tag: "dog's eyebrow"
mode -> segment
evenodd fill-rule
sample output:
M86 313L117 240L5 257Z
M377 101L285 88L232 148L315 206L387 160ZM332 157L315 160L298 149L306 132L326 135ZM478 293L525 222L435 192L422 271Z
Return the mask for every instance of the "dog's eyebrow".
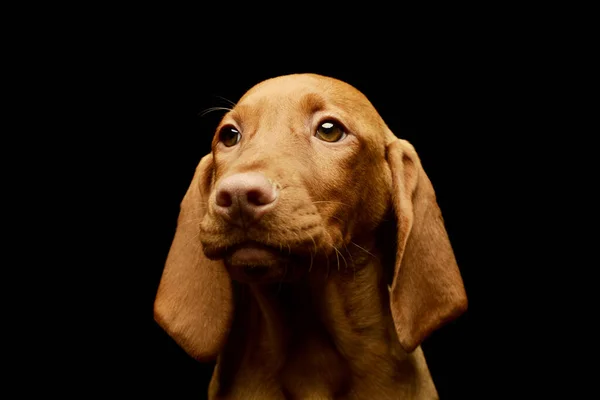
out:
M325 110L327 107L327 100L321 95L314 92L311 92L304 94L299 98L298 103L301 109L309 115L319 111ZM253 115L256 113L254 107L243 104L239 104L226 115L232 118L238 123L241 124L244 119ZM264 100L258 103L264 107Z
M307 93L301 97L300 102L302 109L311 114L325 109L327 104L324 98L320 95L316 93Z
M251 113L251 110L245 105L236 105L236 107L232 109L226 114L224 119L228 117L234 120L236 123L241 124L244 119L244 116Z

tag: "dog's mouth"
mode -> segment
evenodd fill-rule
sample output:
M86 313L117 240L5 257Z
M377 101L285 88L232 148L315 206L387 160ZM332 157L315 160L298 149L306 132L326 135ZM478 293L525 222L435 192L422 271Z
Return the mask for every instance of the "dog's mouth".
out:
M245 242L228 249L224 254L223 260L232 278L238 281L246 283L265 283L286 281L296 279L298 275L298 266L301 265L301 256L293 254L265 245L255 242Z

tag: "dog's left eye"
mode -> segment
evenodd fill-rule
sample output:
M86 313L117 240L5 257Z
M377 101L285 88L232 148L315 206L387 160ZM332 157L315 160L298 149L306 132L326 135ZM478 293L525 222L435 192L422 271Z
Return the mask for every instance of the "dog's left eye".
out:
M239 131L231 126L225 126L220 130L219 135L219 139L226 147L230 147L235 145L241 140L241 135Z
M332 121L326 121L321 124L317 129L315 136L320 139L327 142L336 142L342 140L346 135L342 127L338 124Z

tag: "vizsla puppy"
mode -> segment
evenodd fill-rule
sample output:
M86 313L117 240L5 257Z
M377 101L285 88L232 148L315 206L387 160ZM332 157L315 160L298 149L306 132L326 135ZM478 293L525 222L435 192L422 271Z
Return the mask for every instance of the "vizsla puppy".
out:
M461 314L468 306L463 283L430 182L412 145L394 136L366 97L352 86L334 79L308 73L268 79L249 90L219 124L212 143L212 152L201 160L182 204L177 228L155 302L155 319L183 349L198 360L218 359L208 392L211 399L434 399L438 396L419 344L434 330Z

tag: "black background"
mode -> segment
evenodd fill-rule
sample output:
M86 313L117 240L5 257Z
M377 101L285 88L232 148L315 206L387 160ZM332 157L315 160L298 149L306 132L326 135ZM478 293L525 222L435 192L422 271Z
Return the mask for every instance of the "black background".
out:
M96 311L78 312L70 301L67 319L87 321L67 336L76 349L75 371L87 383L85 392L123 394L134 397L204 398L213 365L194 362L153 322L153 302L174 231L181 200L200 158L209 152L211 139L221 113L198 114L210 107L227 105L222 97L235 102L249 88L264 79L288 73L311 72L332 76L352 84L369 98L393 132L414 145L433 184L469 297L469 310L457 320L431 335L422 345L441 399L497 398L528 381L523 357L516 359L514 340L529 322L513 311L519 287L508 286L508 277L520 268L513 255L517 243L508 243L515 217L508 212L516 184L513 180L510 197L506 182L518 163L516 143L527 141L527 133L515 125L522 99L513 91L523 72L515 68L512 59L499 57L497 51L489 51L493 38L479 39L440 35L431 41L412 43L413 36L386 33L364 42L351 42L342 47L336 40L275 42L276 31L261 39L221 39L211 31L197 34L170 29L152 34L133 31L122 37L112 37L108 44L100 34L80 54L73 97L78 106L81 151L68 168L85 177L69 207L83 210L83 218L72 227L76 237L81 225L95 232L83 240L85 280L100 290L92 295ZM89 296L86 285L77 285L77 296ZM91 364L102 372L96 374L86 367ZM506 368L510 368L510 384L506 385ZM95 206L90 218L90 198Z
M595 183L575 161L593 163L596 158L583 156L594 132L581 124L590 108L589 27L593 25L563 7L485 4L425 4L420 12L367 2L336 4L285 3L279 4L198 2L184 7L178 4L21 4L8 11L2 63L6 126L3 131L4 183L17 185L3 190L5 221L17 223L7 231L3 263L3 330L9 370L5 383L14 384L21 395L41 392L81 398L203 398L212 368L189 359L153 322L152 304L174 231L180 203L199 159L206 154L219 113L198 117L205 108L225 105L218 95L234 101L259 80L286 73L317 72L345 80L366 94L395 133L413 143L436 190L470 301L468 312L424 341L423 348L442 399L541 398L540 391L557 396L562 385L573 399L590 379L585 375L596 371L577 359L596 360L589 352L597 341L583 325L596 314L587 310L597 290L581 289L595 264L584 257L591 235L578 227L564 227L565 222L589 223L595 197L582 192Z
M452 70L444 65L424 71L407 59L378 59L376 54L363 54L363 65L358 66L327 54L315 55L313 60L274 63L262 61L247 67L226 56L217 54L210 57L174 57L165 68L149 75L145 94L135 93L134 99L148 95L135 118L129 136L138 138L123 154L128 167L119 180L123 191L113 193L114 198L131 211L121 226L135 239L126 243L131 260L125 267L134 281L124 289L127 302L115 306L131 307L124 316L128 329L119 340L129 354L127 368L136 378L124 376L123 381L133 392L166 393L173 398L197 398L205 394L212 366L200 364L190 359L152 320L152 303L175 227L179 204L200 158L209 152L212 135L222 113L216 112L200 118L199 113L212 106L228 106L219 96L235 101L254 84L269 77L296 72L314 72L339 78L353 85L367 95L395 134L413 143L436 190L438 198L463 276L470 302L469 311L459 319L433 334L423 345L432 375L442 398L464 398L469 395L476 397L494 373L491 330L497 329L486 323L486 295L490 295L490 271L497 267L487 234L496 222L488 197L486 180L494 180L494 174L485 155L489 141L482 136L494 134L479 124L485 111L467 73Z

